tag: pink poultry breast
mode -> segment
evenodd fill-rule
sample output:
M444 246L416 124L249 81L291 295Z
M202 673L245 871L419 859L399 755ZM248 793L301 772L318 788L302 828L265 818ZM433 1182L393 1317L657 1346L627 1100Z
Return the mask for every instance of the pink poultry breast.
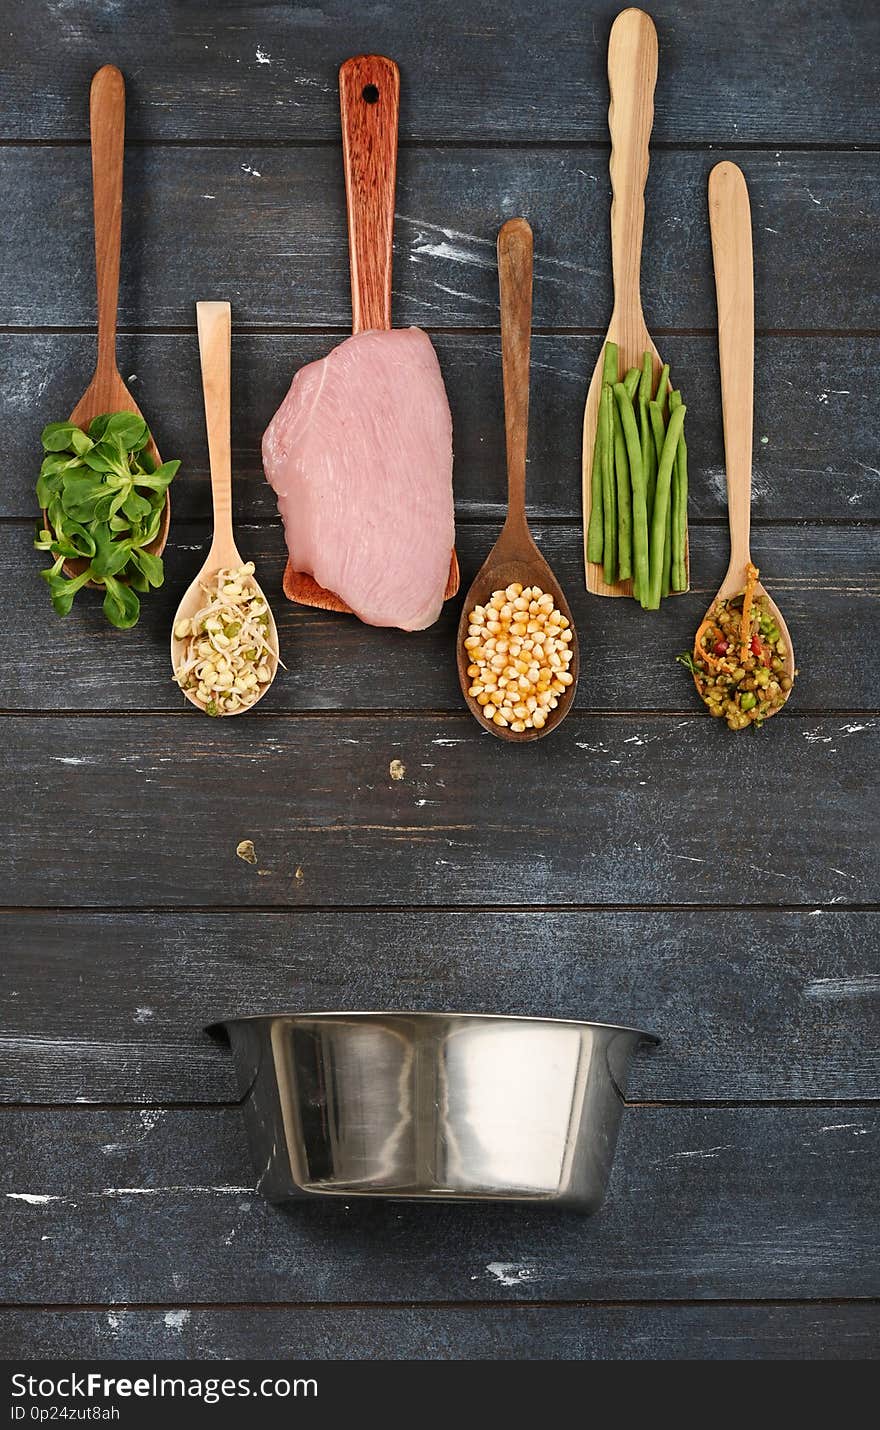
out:
M365 623L414 630L430 626L441 612L454 542L451 415L438 361L429 337L418 328L363 331L340 343L326 358L306 365L298 373L264 435L262 449L265 474L276 493L292 566L341 598Z

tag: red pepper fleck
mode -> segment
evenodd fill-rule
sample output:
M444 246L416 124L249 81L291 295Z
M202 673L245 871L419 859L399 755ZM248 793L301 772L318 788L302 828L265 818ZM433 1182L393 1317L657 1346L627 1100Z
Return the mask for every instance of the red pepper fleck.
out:
M715 643L714 652L717 655L724 655L728 653L729 646L727 641L720 639Z
M751 637L751 651L756 657L760 657L762 653L762 645L757 633Z

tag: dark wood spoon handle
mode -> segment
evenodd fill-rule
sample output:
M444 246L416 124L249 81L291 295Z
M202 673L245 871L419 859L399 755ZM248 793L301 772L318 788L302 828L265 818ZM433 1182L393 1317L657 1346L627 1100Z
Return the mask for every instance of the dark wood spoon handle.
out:
M353 324L353 333L371 329L388 329L391 325L392 251L396 179L400 73L394 61L379 55L362 55L348 60L340 67L339 82L349 242Z
M533 237L531 228L525 218L513 218L505 223L499 233L497 242L500 300L502 355L508 482L508 528L516 525L527 531L525 500L529 397L529 374L533 273Z
M94 74L90 91L90 118L97 298L98 346L98 371L105 374L116 370L116 332L121 242L125 111L125 85L121 72L114 65L106 65Z

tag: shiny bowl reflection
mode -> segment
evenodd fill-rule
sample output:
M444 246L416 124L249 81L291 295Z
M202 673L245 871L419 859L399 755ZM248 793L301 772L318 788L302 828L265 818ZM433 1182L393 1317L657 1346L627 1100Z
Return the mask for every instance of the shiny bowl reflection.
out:
M213 1026L229 1035L260 1192L274 1202L310 1196L381 1197L409 1199L547 1202L591 1212L600 1205L610 1173L630 1063L640 1043L659 1041L642 1030L590 1022L477 1014L327 1012L231 1018Z

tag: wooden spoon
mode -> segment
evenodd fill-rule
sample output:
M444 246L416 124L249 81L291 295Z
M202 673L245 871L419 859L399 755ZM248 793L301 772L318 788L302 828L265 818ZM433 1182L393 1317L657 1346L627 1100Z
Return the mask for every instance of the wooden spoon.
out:
M172 624L171 651L172 668L176 673L184 659L187 642L173 635L179 620L191 617L206 603L202 586L220 569L237 568L245 564L234 542L232 521L231 434L231 307L228 302L199 302L196 306L213 501L213 540L206 559L200 571L183 596ZM274 617L262 590L257 586L270 616L266 638L272 650L270 679L258 698L262 698L277 674L279 643ZM191 692L184 690L186 697L200 710L204 709ZM220 712L224 715L246 713L242 710ZM255 700L246 710L254 708Z
M144 416L119 374L116 357L116 334L121 238L125 108L125 89L123 75L114 65L106 65L94 74L90 90L90 117L97 296L98 355L95 371L85 393L70 414L70 421L85 429L96 416L125 410ZM170 497L167 491L159 533L145 550L159 556L165 548L170 524ZM66 574L79 575L87 566L87 560L73 557L63 564ZM158 466L162 461L153 439L146 448Z
M348 223L353 324L352 333L391 329L392 265L400 84L398 65L390 59L379 55L361 55L345 61L338 71ZM292 601L327 610L351 613L351 609L338 595L323 588L310 574L296 571L288 559L283 580L284 594ZM444 601L457 592L460 580L457 557L453 548Z
M635 7L621 11L611 27L608 54L610 101L608 118L611 141L610 175L612 185L611 234L614 304L605 340L619 344L619 379L632 367L641 367L644 351L652 352L655 383L663 364L646 326L641 304L640 271L645 209L644 194L649 164L649 142L654 114L653 98L658 66L657 32L650 16ZM607 596L632 595L632 580L605 583L602 565L587 560L586 545L592 501L592 464L603 378L604 346L603 342L588 392L584 416L582 481L583 487L584 557L587 589L592 593ZM690 575L686 544L686 572Z
M525 503L528 424L530 341L532 301L533 233L525 218L512 218L503 225L497 239L500 296L502 355L508 482L508 512L502 531L468 591L462 610L457 635L458 674L466 704L479 723L492 734L514 743L538 739L557 728L571 707L577 684L579 665L577 636L567 600L554 574L536 546L528 526ZM464 646L471 612L476 605L485 605L495 591L514 583L537 587L553 596L556 608L568 619L572 632L572 659L568 669L573 678L543 728L519 732L487 720L479 703L468 693L472 682L466 671L471 659Z
M731 162L720 163L711 171L708 188L710 224L717 300L719 355L731 551L726 575L706 615L710 615L717 601L727 600L744 592L750 557L750 512L753 433L754 335L754 282L750 204L744 173ZM792 640L783 616L761 582L756 583L755 596L763 596L786 645L785 672L793 681L796 670Z

